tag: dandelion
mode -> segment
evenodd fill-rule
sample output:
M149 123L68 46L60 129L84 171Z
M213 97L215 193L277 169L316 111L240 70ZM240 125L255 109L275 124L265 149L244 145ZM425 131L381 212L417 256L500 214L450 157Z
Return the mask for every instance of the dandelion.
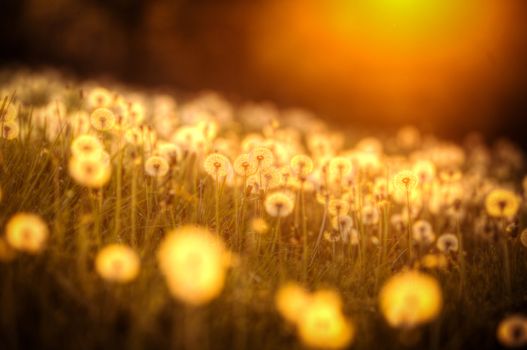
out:
M273 189L280 186L281 180L281 175L279 171L279 170L274 167L269 167L261 172L261 174L262 188L266 191Z
M428 221L422 220L417 220L413 225L412 229L413 235L413 239L419 243L425 245L429 245L434 241L435 237L433 232L432 225Z
M505 189L493 189L487 196L485 200L485 205L487 212L491 217L502 218L510 218L514 216L518 211L520 204L520 200L518 196L513 192Z
M497 338L501 344L507 347L515 348L519 348L527 345L527 317L521 314L514 314L503 319L500 323L497 329Z
M106 131L111 130L114 126L116 121L114 113L110 110L106 108L96 108L92 113L90 117L90 121L92 126L97 130L102 131Z
M303 343L309 347L324 349L341 349L346 347L352 342L355 332L353 325L342 313L340 303L340 298L333 293L317 292L310 298L309 302L298 321L298 333Z
M77 157L71 157L68 168L70 176L79 184L91 188L100 188L107 184L111 175L111 168L109 164L100 159L95 158Z
M440 287L436 279L426 274L415 271L407 271L394 275L385 283L380 292L379 297L380 308L386 320L392 327L403 328L412 328L420 324L428 322L437 317L442 307L442 295Z
M164 177L169 171L170 167L166 158L159 156L151 156L146 160L145 165L145 172L150 176L158 178Z
M435 176L436 170L435 171L435 166L431 161L427 160L418 160L414 165L412 169L413 173L416 174L419 183L427 183L433 180Z
M294 174L295 174L301 179L305 179L313 170L313 161L308 155L298 154L293 157L290 162L290 166Z
M196 306L208 303L220 294L225 282L228 254L221 240L204 228L193 226L183 226L167 233L159 248L158 257L160 268L165 277L169 289L175 297L188 304Z
M266 197L264 205L267 212L270 216L277 217L285 217L291 214L294 208L294 202L291 196L284 192L275 192L270 194Z
M160 156L164 157L170 164L177 164L182 158L182 152L181 148L177 145L172 143L164 142L165 143L160 143L157 148L157 150Z
M370 204L366 204L362 209L361 218L362 216L362 222L366 225L374 225L378 223L379 219L379 213L378 208Z
M353 220L351 216L347 215L339 215L341 216L336 216L332 218L331 222L334 229L338 230L341 232L349 232L353 227Z
M217 180L224 177L228 174L231 165L229 159L225 156L221 154L217 153L212 153L205 158L204 163L204 168L207 173L212 177Z
M245 154L240 154L235 160L233 166L235 173L245 178L255 173L257 168L257 163L252 159L248 153L243 153Z
M86 134L82 134L75 138L72 143L70 148L73 155L79 157L93 157L93 156L97 157L104 148L101 141L97 137L93 135Z
M337 216L346 215L349 211L350 207L349 202L346 201L342 199L331 199L328 203L328 213L333 216Z
M7 121L2 123L1 125L2 129L2 135L1 133L2 138L6 139L7 140L12 140L18 138L19 134L19 126L17 122L12 120L11 121Z
M260 146L258 146L253 149L250 153L250 157L251 161L255 163L260 171L269 167L274 163L274 156L272 152L268 148Z
M414 172L409 170L404 170L397 173L393 178L393 184L395 189L404 192L409 192L413 191L416 187L418 183L418 179Z
M6 240L14 249L33 254L35 254L41 251L44 247L47 241L49 234L48 227L41 217L35 214L27 213L17 213L10 218L6 226Z
M445 233L447 234L442 234L437 240L436 245L440 252L447 254L453 252L457 252L459 249L459 243L458 239L456 235L451 233Z
M328 169L329 171L329 175L331 179L335 179L340 182L344 178L349 175L352 171L352 166L351 162L348 158L344 157L334 157L330 160Z
M97 88L92 89L88 95L88 105L92 107L92 108L107 107L110 105L113 99L111 93L106 89L101 87L97 87Z
M140 267L140 261L138 256L132 248L122 244L110 244L101 249L96 256L95 264L95 268L98 274L104 279L112 282L123 283L127 283L133 281L138 275Z
M284 319L294 324L300 321L302 313L310 301L310 296L307 290L296 283L288 282L281 286L278 290L275 296L275 305L278 311Z

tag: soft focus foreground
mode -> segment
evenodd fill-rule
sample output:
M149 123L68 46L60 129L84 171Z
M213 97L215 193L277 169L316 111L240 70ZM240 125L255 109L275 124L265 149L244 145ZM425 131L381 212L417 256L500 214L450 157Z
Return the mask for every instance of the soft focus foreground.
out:
M527 344L527 296L527 232L524 228L524 154L505 139L488 147L478 135L470 135L462 145L445 142L409 126L390 136L385 133L358 138L356 132L339 131L303 109L279 110L270 104L247 103L236 105L211 92L186 97L135 91L122 87L67 81L54 74L3 73L0 83L0 184L2 192L0 255L0 344L3 348L102 348L269 349L310 347L323 349L362 348L469 348L520 347Z

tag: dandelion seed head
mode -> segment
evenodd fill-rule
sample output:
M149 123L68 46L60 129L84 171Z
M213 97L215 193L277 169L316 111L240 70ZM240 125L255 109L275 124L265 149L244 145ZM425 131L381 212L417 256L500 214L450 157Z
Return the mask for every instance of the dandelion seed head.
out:
M97 108L91 113L90 118L91 125L97 130L102 131L106 131L111 130L114 126L116 122L115 116L113 112L109 109L105 108Z
M507 317L502 320L499 324L497 330L497 338L499 342L503 345L507 347L515 348L519 348L527 345L527 317L521 314L515 314Z
M111 244L102 248L98 253L95 260L95 268L98 274L104 279L112 282L123 283L127 283L133 281L138 275L140 268L140 261L138 256L134 250L127 245L119 244Z
M47 225L41 217L35 214L22 212L14 215L10 218L6 226L6 239L10 246L17 250L32 254L37 254L44 248L49 236L49 231Z
M264 205L267 212L270 216L277 217L285 217L291 214L294 208L294 201L291 195L285 192L275 192L270 194L266 197Z
M167 175L170 169L169 163L166 158L159 156L150 156L145 162L145 172L150 176L159 178L163 177Z
M510 218L516 215L519 209L520 204L521 200L514 192L504 189L498 188L491 191L487 196L485 200L485 207L487 212L491 217L502 218Z

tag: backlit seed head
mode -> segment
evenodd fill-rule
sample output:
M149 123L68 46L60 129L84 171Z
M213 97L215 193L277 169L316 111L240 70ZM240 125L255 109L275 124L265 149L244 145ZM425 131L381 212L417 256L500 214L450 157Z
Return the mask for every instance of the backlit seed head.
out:
M438 282L432 277L426 274L415 271L407 271L395 275L388 279L382 288L379 295L379 303L381 311L387 321L392 327L403 328L412 328L420 324L428 322L436 318L442 308L442 293Z
M515 348L519 348L527 345L527 317L521 314L516 314L507 317L502 320L499 325L497 329L497 338L499 342L503 345L507 347Z
M35 254L41 251L44 247L48 238L49 233L47 225L40 216L29 213L18 213L10 218L6 226L6 240L14 249L33 254Z
M138 256L134 250L128 246L121 244L110 244L101 249L98 253L95 262L95 268L98 274L104 279L112 282L127 283L135 279L139 273L140 267L140 261Z
M348 202L342 199L340 199L334 198L329 201L328 206L328 213L333 216L339 216L346 215L349 211L350 207Z
M333 157L329 162L328 168L329 174L330 179L336 179L341 180L352 173L352 165L350 159L345 157Z
M207 156L204 161L203 165L204 169L211 177L221 179L227 175L230 170L231 164L228 158L222 154L216 153L212 153Z
M281 175L278 169L274 167L269 167L261 172L262 188L265 192L266 191L279 187L281 183Z
M113 97L111 93L107 89L100 87L92 89L89 93L87 98L88 106L92 108L96 108L107 107L112 103Z
M77 157L75 156L70 159L68 168L70 176L79 184L91 188L100 188L107 184L111 175L111 168L110 164L99 157L99 159L96 157Z
M12 140L18 138L19 134L19 126L17 122L13 120L9 121L6 121L0 125L2 129L1 132L1 137L7 140Z
M250 176L256 172L257 167L257 163L252 159L248 153L243 153L238 156L235 160L233 165L235 173L240 176L245 177L246 177Z
M487 213L492 217L500 218L510 218L516 215L518 211L521 201L519 197L514 192L504 189L497 188L491 191L487 196L485 200L485 205Z
M432 243L435 239L435 235L433 231L432 226L428 221L422 220L418 220L413 224L412 229L412 236L415 241L419 243L424 245L428 245Z
M334 216L331 221L333 228L341 232L349 232L353 227L353 220L351 216L347 215L342 215L338 216Z
M217 237L204 228L193 226L183 226L167 233L159 248L158 255L159 266L165 277L169 289L174 296L180 300L191 305L200 305L208 303L220 294L224 286L229 257L222 241Z
M418 179L414 172L407 170L402 170L396 174L393 178L393 185L396 191L407 192L411 192L416 188L418 183Z
M291 214L294 208L294 201L291 195L285 192L275 192L270 194L266 197L264 205L267 212L270 216L277 217L285 217Z
M265 147L259 146L253 149L250 153L250 157L251 161L255 163L257 167L257 169L261 171L262 170L266 169L272 165L273 165L274 161L274 156L272 152L272 151Z
M82 134L74 139L71 145L71 151L74 156L79 157L89 157L98 156L99 152L103 151L103 144L96 136L87 134Z
M183 152L179 146L173 143L165 142L158 144L157 149L158 154L163 157L171 164L176 164L181 160L183 156Z
M90 120L91 124L96 130L103 131L111 130L115 124L115 117L114 113L110 110L106 108L97 108L91 113Z
M438 250L445 254L453 252L457 252L459 248L459 242L457 236L451 233L445 233L438 237L436 244Z
M291 159L290 164L290 166L294 174L295 174L300 178L304 178L310 174L313 170L314 164L313 166L313 161L309 156L301 154L297 155L296 155Z
M146 160L145 165L145 171L149 176L156 177L160 178L166 176L170 168L168 161L164 157L158 156L151 156Z
M427 183L433 180L435 176L436 170L435 171L435 166L431 161L427 160L418 160L414 165L412 170L415 175L417 176L419 183Z

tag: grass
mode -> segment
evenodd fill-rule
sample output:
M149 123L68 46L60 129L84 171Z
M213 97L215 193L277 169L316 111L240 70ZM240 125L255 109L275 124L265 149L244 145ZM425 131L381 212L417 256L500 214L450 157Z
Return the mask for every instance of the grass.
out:
M125 133L89 130L102 140L111 158L112 174L107 184L99 188L88 188L77 183L68 172L71 142L76 136L67 123L49 137L49 120L44 124L38 114L47 104L63 103L68 116L78 109L88 110L90 87L81 85L77 90L64 88L59 80L48 86L32 87L30 77L13 75L3 83L6 98L2 110L9 104L16 105L20 132L14 140L0 139L0 184L3 194L0 204L0 226L4 227L11 216L19 212L37 213L47 223L50 233L45 249L35 255L19 252L14 259L0 263L0 349L113 348L147 349L303 349L292 325L286 323L275 309L274 298L277 288L287 280L298 281L311 290L328 287L339 291L343 301L343 312L353 322L355 329L353 349L401 349L405 348L454 349L467 348L490 349L498 347L496 327L506 314L527 310L527 250L515 236L496 231L492 239L484 239L475 222L483 218L495 222L487 214L476 184L467 180L474 169L468 161L460 163L464 191L460 195L465 216L454 224L446 206L435 214L425 202L417 216L432 223L436 235L450 231L462 237L462 252L447 255L448 267L440 269L424 269L440 282L445 306L436 319L430 323L404 330L389 328L378 308L378 293L385 280L397 271L415 265L416 255L437 251L434 245L418 250L415 244L408 246L409 225L398 230L389 219L410 205L410 196L399 202L388 196L384 203L371 197L371 183L377 176L362 172L352 187L358 194L352 214L359 239L359 245L351 245L339 231L332 229L326 203L317 201L317 194L324 193L319 183L313 192L303 185L297 190L296 213L282 218L271 217L264 209L264 202L270 190L244 188L245 176L237 187L207 174L201 166L206 155L181 146L181 158L171 165L167 176L155 178L145 173L144 163L151 153L146 146L120 142ZM172 296L159 269L156 256L158 247L167 231L186 224L204 226L217 233L239 260L228 272L226 283L220 295L205 306L191 307ZM132 246L141 260L140 273L134 281L123 285L103 280L95 271L94 262L97 252L107 244L116 242ZM495 184L513 184L518 192L522 173L512 163L493 154L492 160L479 175ZM365 200L380 209L378 222L370 224L360 216ZM232 122L222 125L218 139L236 131L238 140L246 134L245 125ZM250 224L253 217L263 217L268 223L269 233L255 233ZM145 124L157 128L150 114L154 96L146 94L141 101L147 109ZM312 133L304 133L297 145L305 150ZM506 173L499 178L491 172L497 164L506 168ZM388 158L382 155L381 169L393 172ZM520 207L518 231L523 230L524 210ZM370 242L373 235L381 240L380 246ZM325 238L325 231L338 238L332 241ZM468 160L473 149L463 149ZM311 152L316 164L321 164L315 153ZM118 91L124 96L134 97L126 91ZM181 101L188 105L202 100ZM406 150L397 150L398 154L409 155ZM342 189L330 189L335 196ZM324 131L325 138L334 132ZM241 153L238 143L234 152Z

